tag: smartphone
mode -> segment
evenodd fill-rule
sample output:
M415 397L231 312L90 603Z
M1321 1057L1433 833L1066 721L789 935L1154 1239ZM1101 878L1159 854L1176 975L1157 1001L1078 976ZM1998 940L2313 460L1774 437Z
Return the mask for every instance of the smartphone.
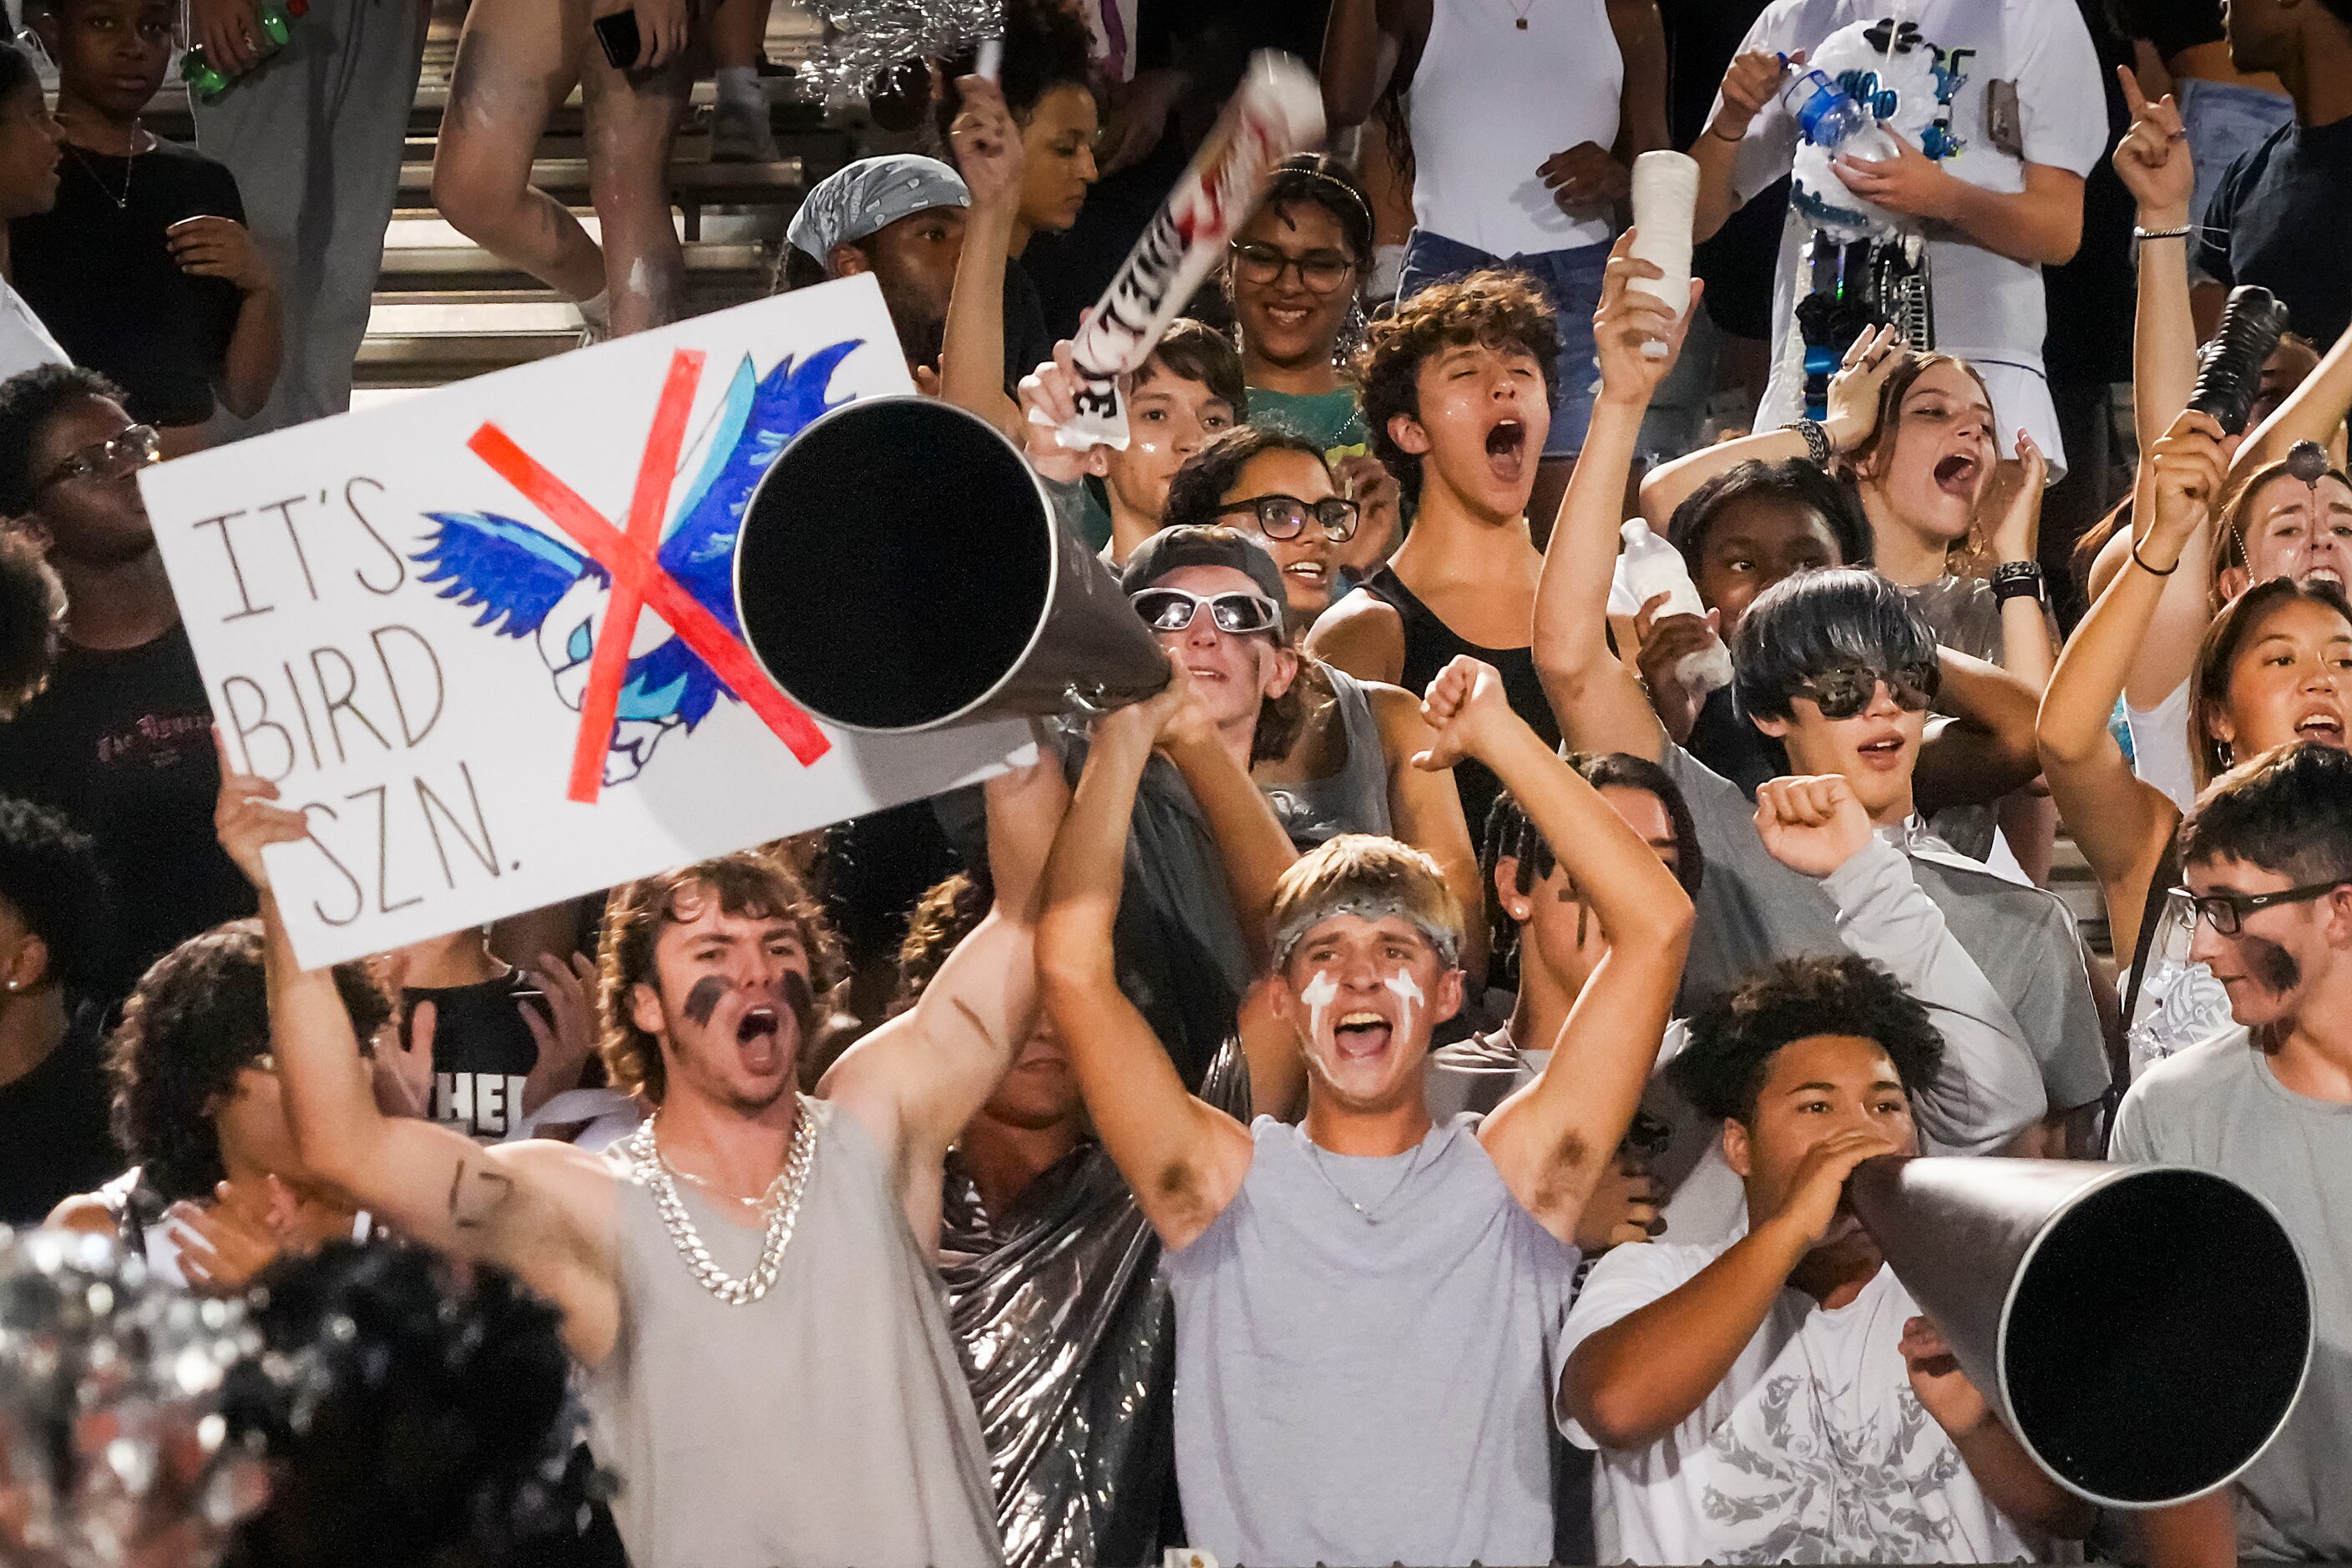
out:
M606 58L616 70L627 71L635 68L641 47L641 40L637 20L633 10L624 10L595 18L591 25Z

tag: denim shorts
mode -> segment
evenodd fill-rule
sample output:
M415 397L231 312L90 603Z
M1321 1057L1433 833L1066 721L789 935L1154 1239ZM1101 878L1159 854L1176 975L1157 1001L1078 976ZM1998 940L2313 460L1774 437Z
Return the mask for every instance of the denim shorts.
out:
M1541 289L1556 310L1560 348L1557 363L1559 388L1545 457L1572 457L1581 450L1595 395L1598 365L1591 321L1599 302L1610 243L1503 258L1416 227L1408 241L1398 293L1400 304L1431 284L1488 268L1509 268L1527 272Z

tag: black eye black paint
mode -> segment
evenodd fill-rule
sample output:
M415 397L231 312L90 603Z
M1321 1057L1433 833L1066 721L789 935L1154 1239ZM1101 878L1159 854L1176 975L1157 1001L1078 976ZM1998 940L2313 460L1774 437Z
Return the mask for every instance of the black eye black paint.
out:
M798 1023L804 1039L816 1022L815 996L810 980L796 971L789 970L782 974L781 982L787 1005Z
M708 1025L719 1003L730 988L728 982L717 976L705 976L695 984L685 999L683 1011L698 1027Z
M2264 987L2275 993L2290 992L2298 985L2302 976L2299 963L2285 949L2272 942L2257 937L2242 938L2250 973Z

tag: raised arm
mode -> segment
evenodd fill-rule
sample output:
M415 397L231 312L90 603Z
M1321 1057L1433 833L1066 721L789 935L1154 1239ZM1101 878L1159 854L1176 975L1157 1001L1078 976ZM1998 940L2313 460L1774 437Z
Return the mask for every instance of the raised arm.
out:
M990 780L984 787L993 905L982 921L949 956L913 1008L885 1023L848 1050L826 1074L818 1092L856 1118L881 1148L889 1151L919 1241L936 1226L940 1173L946 1152L992 1092L1035 1023L1038 1012L1034 933L1043 868L1069 798L1058 758L1041 743L1036 761Z
M1674 364L1687 322L1652 295L1628 288L1633 278L1663 276L1653 265L1630 256L1634 231L1629 229L1612 250L1594 327L1602 379L1582 450L1557 514L1539 578L1533 624L1532 656L1561 731L1576 750L1624 752L1656 761L1666 752L1666 735L1637 679L1608 647L1606 606L1618 550L1623 498L1641 424L1657 385ZM1645 358L1643 344L1665 344L1664 358ZM1696 309L1700 285L1693 284L1692 309Z
M1050 857L1037 939L1037 963L1045 1006L1067 1047L1084 1100L1098 1135L1163 1244L1181 1248L1205 1230L1238 1192L1253 1154L1250 1133L1240 1123L1190 1094L1147 1021L1117 984L1111 940L1123 878L1124 855L1136 792L1162 726L1181 700L1181 686L1098 721L1084 773Z
M940 396L991 421L1017 443L1023 439L1020 413L1004 391L1004 271L1017 216L1024 163L1023 142L996 84L974 74L958 80L962 106L950 130L950 141L972 197L945 324L939 376Z
M1767 49L1743 48L1730 65L1707 125L1688 153L1699 165L1700 178L1694 216L1694 239L1701 242L1711 237L1743 204L1737 192L1738 166L1750 126L1776 97L1785 70L1776 52ZM1801 62L1802 51L1791 58Z
M1846 1179L1862 1159L1900 1152L1874 1130L1852 1129L1827 1138L1809 1150L1793 1179L1790 1200L1680 1288L1589 1335L1570 1354L1562 1372L1559 1408L1603 1447L1623 1450L1643 1449L1664 1436L1705 1403L1756 1335L1798 1262L1824 1237L1836 1216Z
M1937 1079L1913 1091L1917 1124L1936 1152L1995 1153L2044 1117L2047 1104L2040 1067L2011 1009L1949 930L1940 907L1917 885L1906 855L1873 833L1867 814L1846 778L1832 775L1770 780L1758 790L1757 828L1769 853L1801 874L1818 879L1836 904L1839 936L1849 949L1885 969L1930 1012L1948 1047Z
M2036 563L2039 525L2049 470L2047 460L2022 426L2016 431L2016 458L2000 464L2008 490L1990 538L1996 560L2000 564ZM2055 662L2053 633L2040 596L2018 595L1999 603L2002 666L2028 684L2037 695L2046 688Z
M1810 460L1810 447L1799 431L1783 427L1700 448L1653 470L1643 481L1639 494L1641 513L1662 538L1676 508L1706 482L1745 461ZM1875 430L1881 388L1906 356L1892 326L1865 330L1848 349L1828 390L1822 427L1833 454L1854 452Z
M2261 466L2284 458L2297 441L2310 440L2333 448L2352 406L2352 329L2347 329L2311 374L2294 388L2273 414L2249 436L2232 461L2230 473L2233 484Z
M1298 854L1263 792L1222 743L1192 693L1191 679L1180 666L1173 668L1171 715L1159 743L1179 772L1202 811L1219 852L1234 909L1255 967L1263 969L1270 959L1271 934L1266 921L1276 883Z
M1434 738L1422 714L1420 702L1401 688L1374 684L1367 689L1390 771L1388 795L1393 835L1431 856L1462 908L1465 921L1462 964L1472 979L1474 995L1486 973L1490 940L1484 917L1486 900L1474 837L1451 772L1428 772L1414 766L1412 759L1429 748Z
M1610 946L1569 1014L1544 1072L1485 1119L1478 1135L1506 1184L1535 1218L1563 1241L1573 1241L1584 1202L1614 1157L1649 1078L1680 976L1693 919L1692 904L1673 873L1614 808L1510 710L1499 675L1489 666L1458 657L1433 684L1424 707L1436 737L1419 765L1440 768L1473 755L1494 770L1554 852L1578 895L1592 913Z
M2092 608L2068 644L2042 702L2037 733L2045 774L2061 815L2105 889L2116 952L2133 952L2147 885L2178 820L2178 810L2154 787L2137 778L2109 730L2109 720L2171 574L2177 573L2187 541L2207 529L2227 462L2220 427L2209 416L2192 411L2179 416L2143 465L2134 509L2131 558Z
M1920 750L1913 787L1919 811L1928 816L1947 805L1991 803L2031 784L2042 770L2035 740L2035 726L2042 689L1996 665L1939 647L1940 703L1951 710L1952 718L1934 727Z
M303 1164L404 1237L460 1260L495 1263L510 1269L564 1311L566 1342L592 1365L611 1347L618 1313L611 1249L613 1182L596 1158L561 1143L531 1142L482 1148L460 1132L421 1119L384 1117L376 1108L367 1068L331 970L300 970L280 920L260 852L266 845L299 842L309 836L302 814L273 805L278 790L267 781L233 772L225 752L216 827L223 847L257 887L263 922L271 1038L290 1129Z
M2184 230L2176 237L2141 240L2137 247L2137 288L2133 367L2134 412L2138 447L2149 451L2187 405L2197 367L2197 334L2190 303L2188 262L2194 176L2187 132L2171 95L2150 103L2129 66L2117 66L2117 75L2133 122L2112 156L2116 172L2136 201L2137 227L2152 233Z

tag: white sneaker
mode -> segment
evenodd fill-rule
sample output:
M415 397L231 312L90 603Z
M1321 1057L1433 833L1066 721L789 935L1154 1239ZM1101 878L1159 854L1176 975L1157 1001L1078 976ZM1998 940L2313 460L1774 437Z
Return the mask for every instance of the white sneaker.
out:
M755 102L733 97L721 98L716 104L712 124L710 156L713 162L765 163L778 161L781 155L770 123L767 100L762 96Z

